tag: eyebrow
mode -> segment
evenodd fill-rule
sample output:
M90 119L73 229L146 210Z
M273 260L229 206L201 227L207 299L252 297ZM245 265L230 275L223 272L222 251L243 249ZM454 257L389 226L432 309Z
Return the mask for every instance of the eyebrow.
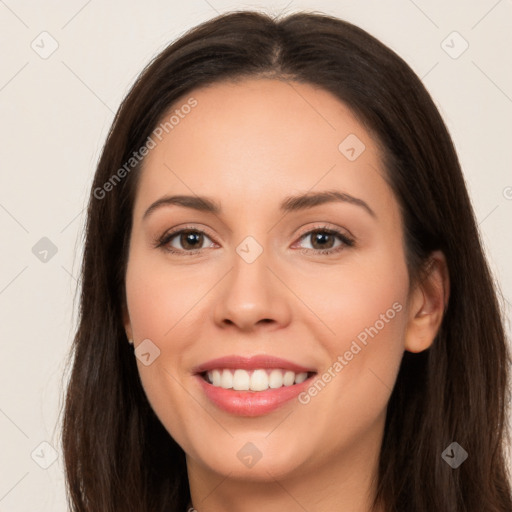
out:
M286 197L280 205L281 212L285 213L307 209L324 204L336 202L342 202L360 206L369 213L372 217L376 218L376 214L365 201L346 193L334 190L322 191L324 192L308 193ZM143 215L143 221L154 211L162 207L172 205L176 205L218 215L221 213L221 206L214 200L204 196L175 195L171 196L164 196L150 205Z

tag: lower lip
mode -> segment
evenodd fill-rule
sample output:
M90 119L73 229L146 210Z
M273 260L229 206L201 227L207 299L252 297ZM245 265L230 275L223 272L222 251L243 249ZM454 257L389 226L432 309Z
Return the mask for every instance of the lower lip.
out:
M241 391L214 386L203 379L201 375L195 375L206 395L213 403L226 412L237 415L250 417L263 415L271 412L293 399L308 387L316 374L310 377L301 383L263 391Z

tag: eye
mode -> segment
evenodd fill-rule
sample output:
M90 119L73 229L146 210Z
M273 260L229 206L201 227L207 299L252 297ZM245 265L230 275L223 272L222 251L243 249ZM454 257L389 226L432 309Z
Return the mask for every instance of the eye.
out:
M204 249L203 244L205 240L211 240L204 231L196 229L181 229L164 234L157 242L156 246L161 247L165 250L171 253L196 253Z
M166 233L155 241L154 246L173 254L192 256L199 253L206 248L210 247L214 247L215 244L205 231L194 228L183 228ZM336 253L348 247L354 246L355 241L347 235L336 229L330 228L326 226L320 226L303 234L299 239L299 241L310 239L310 247L302 247L303 252L315 254L331 254ZM211 242L210 246L204 247L205 239Z
M304 247L305 252L310 252L318 254L327 254L336 253L347 247L352 247L354 244L354 240L343 233L335 229L324 227L319 227L306 233L300 237L300 240L304 240L311 239L310 245L313 247ZM336 238L340 242L336 246Z

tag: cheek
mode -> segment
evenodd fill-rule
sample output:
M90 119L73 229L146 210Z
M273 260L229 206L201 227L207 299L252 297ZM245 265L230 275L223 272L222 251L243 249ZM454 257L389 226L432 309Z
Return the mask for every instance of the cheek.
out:
M343 315L340 315L336 340L328 345L329 361L319 373L316 380L298 398L304 409L300 417L304 433L308 431L309 450L314 451L318 459L329 457L332 451L347 450L352 446L357 446L361 439L373 439L379 432L377 425L383 426L387 406L395 383L403 353L402 335L404 326L404 308L397 312L393 308L387 315L388 323L375 316L382 311L386 314L388 304L385 299L380 305L374 297L374 305L362 304L362 310L356 315L350 315L349 311L355 311L355 305ZM323 441L318 444L319 437ZM318 432L318 437L312 434ZM387 306L382 310L381 305Z
M328 357L327 363L318 377L316 388L311 387L303 397L303 402L315 400L318 406L317 412L356 430L357 425L348 426L356 418L360 424L373 421L385 407L393 388L404 351L404 334L406 326L406 307L408 295L408 274L405 262L398 254L377 254L334 272L327 268L325 274L317 273L315 283L323 293L309 293L310 306L329 329L329 334L323 326L318 334L323 341Z
M159 261L142 254L134 253L129 260L126 278L126 289L128 308L135 340L141 340L147 338L162 341L169 339L178 325L180 330L186 325L189 312L202 295L201 277L195 273L180 271L180 268L174 269L169 265L162 265Z
M294 288L299 296L304 298L313 315L323 326L318 335L329 343L330 351L340 353L349 349L352 340L358 340L363 343L373 338L377 330L380 338L393 339L400 343L404 327L403 316L408 295L408 274L406 265L400 255L375 253L366 258L354 258L346 264L335 266L326 266L315 271L313 279L310 273L305 272L298 276Z
M181 277L178 270L169 275L169 266L165 267L157 264L146 255L134 251L130 256L126 277L126 289L128 308L136 348L146 340L150 340L160 349L158 354L147 366L137 357L136 362L143 389L154 412L171 435L176 439L185 439L186 435L181 423L176 421L177 411L185 411L190 407L191 399L184 390L182 373L183 357L189 344L193 343L193 336L187 332L187 321L192 321L187 313L197 301L196 294L202 292L190 280L190 274L187 280Z

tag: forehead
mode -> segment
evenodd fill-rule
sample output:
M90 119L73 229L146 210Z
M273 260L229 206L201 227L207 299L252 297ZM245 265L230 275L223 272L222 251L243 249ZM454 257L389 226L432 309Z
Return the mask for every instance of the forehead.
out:
M382 204L393 200L391 192L384 179L377 143L346 105L328 91L309 84L268 79L247 79L237 82L221 82L197 89L179 99L164 116L157 130L152 135L155 144L145 159L138 187L135 214L141 216L145 207L165 194L178 194L214 196L223 205L238 201L238 213L241 202L268 207L294 192L336 189Z

